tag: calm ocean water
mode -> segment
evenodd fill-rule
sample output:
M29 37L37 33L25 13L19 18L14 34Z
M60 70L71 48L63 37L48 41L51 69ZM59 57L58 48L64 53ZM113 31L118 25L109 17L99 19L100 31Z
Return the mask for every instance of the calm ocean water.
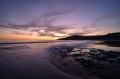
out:
M91 43L97 42L99 41L94 41L90 40L86 41L71 41L65 40L67 41L59 40L61 41L55 40L51 40L53 41L47 40L48 41L40 40L41 41L35 40L13 40L7 41L9 40L3 41L1 39L0 44L0 79L57 79L76 79L74 78L82 79L79 77L75 77L77 76L70 75L61 71L50 63L49 60L50 57L47 50L51 47L56 45L61 46L59 45L70 46L85 46L85 45L90 48L99 48L107 50L113 50L120 51L119 47L111 47L104 45L94 45Z

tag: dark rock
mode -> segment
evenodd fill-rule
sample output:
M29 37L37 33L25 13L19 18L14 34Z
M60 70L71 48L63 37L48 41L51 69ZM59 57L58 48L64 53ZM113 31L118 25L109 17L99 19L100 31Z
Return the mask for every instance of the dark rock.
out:
M77 61L80 61L80 59L78 58L73 58Z
M66 55L70 57L72 56L70 55Z
M93 53L88 53L89 55L94 56L96 55Z
M96 50L102 52L106 50L104 50L98 49Z
M101 57L98 59L104 61L107 60L109 59L106 57Z
M119 55L117 53L113 52L108 52L108 54L106 56L109 58L117 58Z
M63 52L60 54L62 58L68 57L66 56L68 55L64 52Z
M104 69L104 67L102 66L98 66L98 69Z
M117 58L117 60L120 60L120 58Z
M83 66L88 67L97 67L95 66L99 65L91 60L80 59L80 63L81 62Z
M107 53L108 52L103 52L105 51L101 52L101 54L106 55Z
M117 60L116 63L120 64L120 60Z
M73 54L72 56L77 57L81 56L78 54Z
M63 62L63 66L66 66L65 62L64 64Z
M70 53L68 52L72 52L73 48L71 47L69 48L67 48L67 52Z
M108 60L109 63L114 63L114 60Z

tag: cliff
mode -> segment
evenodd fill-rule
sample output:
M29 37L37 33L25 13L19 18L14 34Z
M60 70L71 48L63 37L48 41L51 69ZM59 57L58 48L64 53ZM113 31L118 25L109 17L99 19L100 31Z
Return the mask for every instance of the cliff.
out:
M75 35L64 38L57 39L60 40L120 40L120 32L115 32L117 33L110 33L105 35L93 36L83 36Z

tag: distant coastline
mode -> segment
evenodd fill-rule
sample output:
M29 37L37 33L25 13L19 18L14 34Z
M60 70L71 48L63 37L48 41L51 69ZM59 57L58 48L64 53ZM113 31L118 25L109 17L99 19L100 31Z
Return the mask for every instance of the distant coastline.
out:
M75 35L63 38L57 39L58 40L115 40L119 41L120 39L120 32L115 32L117 33L109 33L105 35L91 36L83 36Z

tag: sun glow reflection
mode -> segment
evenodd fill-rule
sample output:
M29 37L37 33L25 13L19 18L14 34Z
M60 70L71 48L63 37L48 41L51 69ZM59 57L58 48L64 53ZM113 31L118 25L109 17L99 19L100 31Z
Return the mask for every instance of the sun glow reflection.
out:
M55 36L66 36L67 34L55 33L54 32Z

